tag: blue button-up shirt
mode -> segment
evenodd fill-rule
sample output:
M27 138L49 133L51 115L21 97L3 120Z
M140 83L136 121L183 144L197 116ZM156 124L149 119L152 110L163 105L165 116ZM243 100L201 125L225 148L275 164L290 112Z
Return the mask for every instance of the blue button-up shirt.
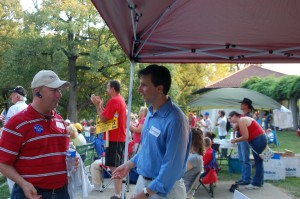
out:
M147 187L161 196L165 196L169 193L176 181L180 179L184 175L186 168L186 164L190 150L191 138L190 129L187 118L184 114L169 98L167 102L154 113L153 112L153 107L150 106L149 111L146 117L142 132L142 136L141 141L142 145L140 152L135 155L131 160L137 167L137 172L143 176L154 179Z

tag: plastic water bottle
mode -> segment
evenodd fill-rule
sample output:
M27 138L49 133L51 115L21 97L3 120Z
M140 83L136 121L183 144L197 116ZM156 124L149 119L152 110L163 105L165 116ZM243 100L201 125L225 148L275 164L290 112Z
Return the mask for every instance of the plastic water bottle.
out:
M69 146L69 150L68 148L66 155L67 165L67 173L69 177L71 175L74 168L76 153L76 149L72 142L70 142Z

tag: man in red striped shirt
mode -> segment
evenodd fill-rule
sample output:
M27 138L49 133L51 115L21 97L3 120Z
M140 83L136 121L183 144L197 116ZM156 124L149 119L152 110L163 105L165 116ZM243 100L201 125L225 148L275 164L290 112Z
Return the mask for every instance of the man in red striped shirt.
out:
M55 112L58 103L62 96L61 89L70 86L69 82L60 80L58 76L53 71L47 70L42 70L35 75L31 84L33 91L33 102L25 109L12 117L4 127L2 137L0 141L0 172L17 183L13 188L11 198L25 198L32 199L41 198L45 199L52 198L54 194L56 198L65 199L69 199L67 185L66 156L66 152L69 141L69 136L66 130L63 118Z

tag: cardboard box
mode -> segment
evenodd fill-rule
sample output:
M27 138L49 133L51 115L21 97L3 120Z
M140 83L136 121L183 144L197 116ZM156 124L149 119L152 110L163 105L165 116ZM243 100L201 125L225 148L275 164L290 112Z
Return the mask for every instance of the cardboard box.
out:
M280 157L294 157L295 155L295 153L294 152L287 149L285 149L284 152L280 152L276 151L273 152L280 155Z
M284 152L280 152L280 156L283 157L293 157L296 155L294 153Z
M280 159L271 159L267 162L264 162L264 179L267 180L284 180L286 176L285 161L283 161Z

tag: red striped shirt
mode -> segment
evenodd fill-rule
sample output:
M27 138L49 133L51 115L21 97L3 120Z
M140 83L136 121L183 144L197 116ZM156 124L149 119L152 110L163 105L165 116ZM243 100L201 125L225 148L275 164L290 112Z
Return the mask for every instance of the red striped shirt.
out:
M69 142L69 136L66 131L64 121L60 115L53 113L55 118L47 120L34 110L30 104L28 108L13 116L4 127L0 143L0 162L5 164L12 165L23 178L37 187L49 189L58 188L63 186L67 183L66 166L66 162L65 160L67 147Z

